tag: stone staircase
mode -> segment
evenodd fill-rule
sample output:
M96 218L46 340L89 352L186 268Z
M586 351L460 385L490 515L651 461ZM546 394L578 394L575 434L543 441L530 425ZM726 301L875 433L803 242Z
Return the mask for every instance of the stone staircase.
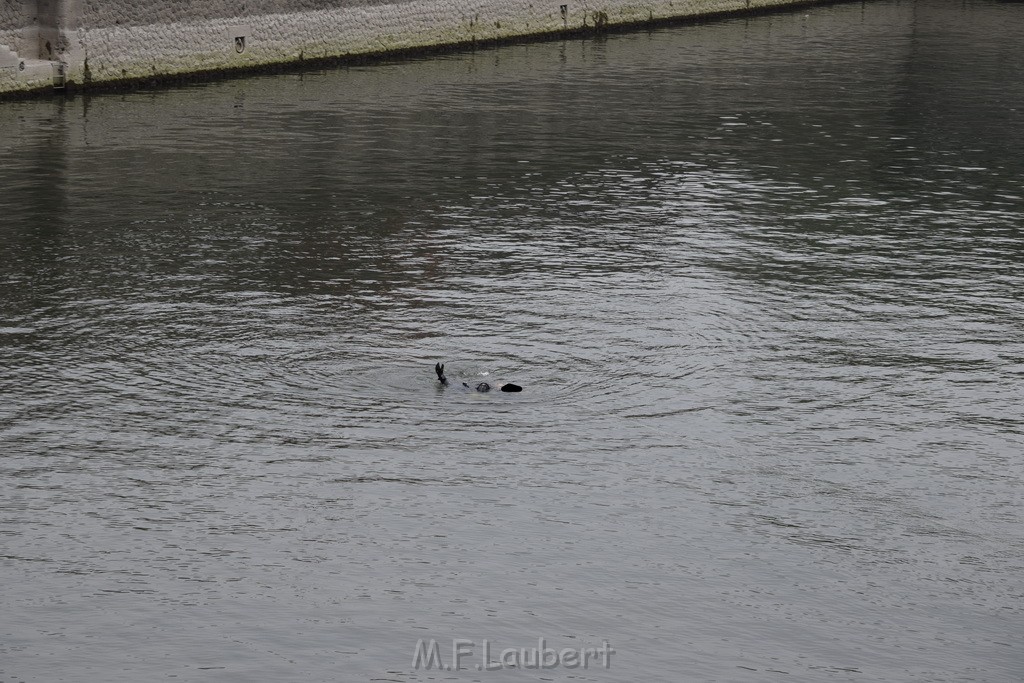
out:
M17 67L20 60L15 52L6 45L0 43L0 68L7 67Z
M21 82L29 88L40 88L51 84L55 88L64 88L64 72L61 63L47 60L22 58L12 49L8 45L0 44L0 70L7 70L14 79ZM4 71L0 71L1 77Z

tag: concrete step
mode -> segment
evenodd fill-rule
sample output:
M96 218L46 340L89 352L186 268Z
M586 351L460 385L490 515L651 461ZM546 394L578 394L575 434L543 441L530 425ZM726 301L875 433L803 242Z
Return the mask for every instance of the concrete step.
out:
M18 55L10 48L6 45L0 43L0 68L7 67L17 67L20 61Z
M18 79L25 81L45 81L52 82L55 86L62 87L63 83L62 73L59 62L53 61L34 59L20 59L18 66Z
M0 68L10 69L17 80L34 84L29 87L36 87L51 83L56 88L64 87L64 72L60 62L37 59L28 59L22 58L7 45L0 44Z

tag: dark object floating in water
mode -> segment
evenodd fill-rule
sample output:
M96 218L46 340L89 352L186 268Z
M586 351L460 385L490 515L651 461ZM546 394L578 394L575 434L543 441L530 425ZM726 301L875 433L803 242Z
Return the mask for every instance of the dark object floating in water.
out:
M439 381L447 387L448 381L444 374L444 364L436 363L435 370ZM469 387L471 386L463 381L463 387L474 389L479 392L485 392L490 391L492 387L486 382L481 382L474 387ZM522 392L522 387L512 383L508 383L500 387L500 391L505 392Z

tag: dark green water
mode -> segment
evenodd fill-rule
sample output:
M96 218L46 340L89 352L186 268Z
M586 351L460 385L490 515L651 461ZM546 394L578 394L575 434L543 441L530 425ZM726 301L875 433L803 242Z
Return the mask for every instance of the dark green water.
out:
M582 41L538 43L421 61L241 80L160 92L0 104L0 680L7 681L742 681L1015 681L1024 678L1021 646L1024 586L1024 253L1024 4L926 1L842 5ZM612 645L611 667L478 671L482 649L535 648L539 637L556 649ZM411 664L417 640L434 638L448 664L454 639L472 641L464 671L420 671ZM455 382L522 383L522 394L480 394L439 387L431 367L441 360Z

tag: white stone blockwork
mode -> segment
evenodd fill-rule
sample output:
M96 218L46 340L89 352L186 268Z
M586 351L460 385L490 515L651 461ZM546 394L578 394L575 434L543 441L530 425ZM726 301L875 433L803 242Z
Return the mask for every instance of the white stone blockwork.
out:
M68 0L61 4L56 19L63 24L46 45L48 54L17 54L20 59L53 59L62 62L67 82L80 85L251 67L310 59L359 55L541 34L577 29L807 3L807 0L505 0L416 0L394 3L311 0L266 0L258 7L279 12L247 15L231 14L245 5L227 0L208 0L200 13L192 0ZM52 86L38 68L39 78L18 75L17 67L0 66L0 93ZM32 31L41 36L39 27L12 28L13 17L0 24L0 45L31 45L22 36Z

